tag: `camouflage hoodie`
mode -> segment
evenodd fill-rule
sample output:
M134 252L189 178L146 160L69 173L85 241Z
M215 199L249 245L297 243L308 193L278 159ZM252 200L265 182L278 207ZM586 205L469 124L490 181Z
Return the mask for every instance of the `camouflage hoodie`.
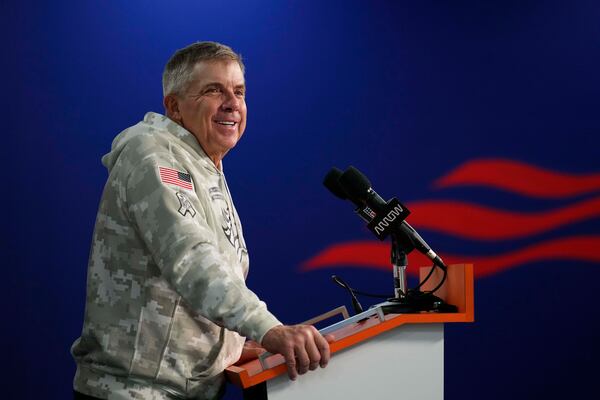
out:
M82 336L73 344L72 353L78 366L73 388L82 393L102 398L119 399L215 398L223 385L223 370L240 356L244 338L237 333L260 342L267 331L280 323L245 284L248 267L248 256L238 215L233 205L224 176L206 155L192 134L166 117L155 113L147 113L143 121L119 134L112 143L112 151L101 159L109 172L97 215L88 267L86 308Z

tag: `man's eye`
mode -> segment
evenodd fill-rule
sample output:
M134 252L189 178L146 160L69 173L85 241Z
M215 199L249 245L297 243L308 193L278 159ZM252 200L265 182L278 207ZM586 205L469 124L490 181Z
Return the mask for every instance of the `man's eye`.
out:
M245 92L243 90L239 90L235 92L235 95L240 97L244 97L245 96Z
M205 91L205 93L220 93L220 89L219 89L215 87L210 87L212 88L207 88Z

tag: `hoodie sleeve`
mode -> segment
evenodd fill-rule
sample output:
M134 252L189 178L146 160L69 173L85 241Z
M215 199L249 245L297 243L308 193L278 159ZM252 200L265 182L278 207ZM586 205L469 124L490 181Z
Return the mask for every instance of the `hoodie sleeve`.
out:
M196 312L217 324L239 333L260 343L265 333L273 327L281 324L267 309L266 305L246 286L243 278L227 265L226 258L219 250L215 234L206 222L205 210L195 192L182 186L162 182L159 170L159 164L168 165L172 170L185 171L184 167L174 164L170 156L167 162L162 162L159 155L143 161L131 171L126 181L126 189L124 195L130 219L140 234L165 278Z

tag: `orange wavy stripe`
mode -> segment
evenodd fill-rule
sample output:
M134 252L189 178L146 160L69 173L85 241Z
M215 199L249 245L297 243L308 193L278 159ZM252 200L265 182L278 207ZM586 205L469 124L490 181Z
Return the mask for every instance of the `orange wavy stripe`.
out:
M558 209L548 211L532 213L514 212L505 211L464 202L448 201L424 201L406 204L411 211L409 222L416 227L430 229L465 238L477 240L491 240L510 239L529 236L550 230L565 225L600 216L600 196L592 199L586 200Z
M512 192L527 196L545 198L562 198L579 195L600 190L600 173L586 174L567 174L540 168L526 163L505 159L478 159L466 162L434 182L434 187L441 188L456 186L473 185L487 186Z
M583 235L549 240L503 254L490 256L474 256L443 254L441 256L447 264L466 263L473 263L475 267L475 277L482 277L490 275L531 262L556 260L600 262L600 236L590 235ZM391 269L389 244L372 241L356 241L337 244L328 247L302 264L301 269L305 271L336 267L361 267L387 270ZM416 266L431 265L429 259L417 252L412 252L409 256L409 273L416 274Z

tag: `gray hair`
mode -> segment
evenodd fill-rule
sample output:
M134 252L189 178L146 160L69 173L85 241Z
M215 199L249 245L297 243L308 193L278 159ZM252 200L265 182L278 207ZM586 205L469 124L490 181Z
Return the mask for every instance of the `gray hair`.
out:
M194 43L176 51L166 64L162 75L163 96L181 93L192 80L193 71L195 66L198 62L210 60L227 60L236 61L240 66L243 74L245 70L241 55L236 53L228 46L215 42L206 41Z

